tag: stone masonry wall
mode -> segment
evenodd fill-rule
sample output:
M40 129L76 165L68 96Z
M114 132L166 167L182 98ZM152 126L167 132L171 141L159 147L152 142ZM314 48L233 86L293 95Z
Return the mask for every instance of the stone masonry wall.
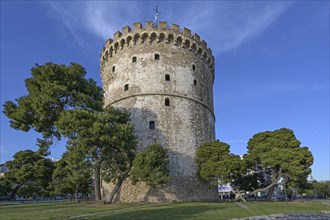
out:
M213 200L217 198L215 188L200 180L196 174L196 168L194 160L196 149L202 143L214 140L215 132L214 128L215 120L213 107L214 59L209 48L207 48L205 41L201 41L196 34L192 36L190 30L185 28L181 33L179 26L173 25L170 29L165 22L161 22L158 28L152 27L152 22L147 22L144 29L140 23L134 23L134 32L128 27L123 28L123 33L116 32L113 40L108 40L101 56L101 73L105 98L105 106L111 106L128 109L131 114L131 122L135 127L135 131L138 137L140 151L152 143L158 143L169 150L171 182L164 189L151 189L142 183L132 186L128 180L123 185L117 197L118 201L127 202L148 201L152 202L172 200L184 201ZM104 196L106 199L113 186L103 183ZM155 127L151 129L150 122L154 122Z

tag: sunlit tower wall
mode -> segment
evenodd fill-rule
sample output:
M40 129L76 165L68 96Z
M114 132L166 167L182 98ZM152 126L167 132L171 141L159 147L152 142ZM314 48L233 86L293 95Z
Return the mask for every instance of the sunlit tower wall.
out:
M132 186L128 180L123 185L116 199L122 202L155 201L198 201L213 200L217 198L216 189L198 178L194 157L197 149L202 143L214 140L215 136L215 119L213 103L213 88L215 67L211 49L207 47L207 43L196 34L192 35L191 30L185 28L181 29L178 25L173 24L169 27L166 22L159 22L158 26L154 27L152 22L146 22L145 27L138 21L132 29L128 26L124 27L121 32L116 32L111 39L107 40L105 47L103 47L100 62L105 102L105 106L110 106L127 109L131 114L131 122L135 127L135 131L139 142L138 149L142 150L150 144L158 143L168 150L170 161L169 165L171 181L166 187L159 189L152 189L142 183ZM103 183L103 195L106 200L113 185Z

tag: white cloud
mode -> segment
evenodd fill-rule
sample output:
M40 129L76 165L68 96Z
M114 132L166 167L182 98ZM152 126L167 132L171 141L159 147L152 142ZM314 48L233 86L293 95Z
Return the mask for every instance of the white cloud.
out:
M216 53L233 51L241 45L264 31L291 5L291 2L243 2L239 3L233 2L209 2L200 7L200 4L196 4L188 11L188 15L182 15L185 24L190 25L193 30L201 33L202 37L205 36L208 43L212 44L212 48Z
M160 19L178 24L186 27L199 34L202 38L206 40L215 53L232 51L236 49L241 45L266 30L291 4L291 2L216 2L194 1L192 2L159 2L161 12ZM70 31L70 32L81 45L85 44L86 38L83 33L84 31L95 35L105 40L118 30L127 25L132 25L134 22L143 20L148 15L152 15L153 2L139 2L127 1L117 2L113 1L109 2L99 2L87 1L85 2L50 2L49 6L58 16ZM151 16L148 20L154 20Z

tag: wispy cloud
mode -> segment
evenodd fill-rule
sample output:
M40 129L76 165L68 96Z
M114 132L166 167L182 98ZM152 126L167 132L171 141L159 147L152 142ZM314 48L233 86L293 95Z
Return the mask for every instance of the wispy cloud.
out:
M199 4L194 5L193 8L188 11L186 15L182 15L185 24L190 25L193 30L200 32L203 36L205 35L207 42L211 43L213 49L216 53L233 51L246 42L257 36L267 29L274 21L278 19L283 12L288 9L292 2L281 2L243 2L238 3L232 2L210 2L203 4L202 9Z
M117 2L113 1L109 2L94 2L90 1L82 2L61 2L49 2L50 8L56 13L58 18L62 21L79 44L85 44L87 40L84 31L95 35L105 40L113 35L112 34L124 26L129 25L137 21L152 20L152 17L146 20L146 14L151 15L153 4L159 4L162 12L160 19L178 24L189 28L194 32L198 33L202 38L206 40L215 53L232 51L236 49L244 43L257 36L269 27L291 4L291 2L245 2L241 3L229 2L218 2L214 1L201 3L197 1L189 2L142 2L126 1Z

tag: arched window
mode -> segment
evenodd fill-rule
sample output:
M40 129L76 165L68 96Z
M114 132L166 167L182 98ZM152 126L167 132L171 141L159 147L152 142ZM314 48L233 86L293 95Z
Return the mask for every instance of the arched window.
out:
M159 54L155 54L155 60L159 60L160 59L160 55Z
M155 122L154 121L150 121L149 124L149 129L155 129Z
M190 49L190 41L187 39L184 44L184 47L188 49Z
M165 81L170 81L170 75L169 74L165 74Z
M156 33L152 33L150 37L150 42L151 44L156 41L157 38L157 34Z
M174 39L173 35L171 33L168 37L168 43L173 43Z
M123 49L125 44L125 40L123 38L120 42L120 49Z
M176 43L177 46L181 46L182 44L182 38L180 37L178 37Z
M165 98L165 106L170 106L170 99L169 98Z
M195 65L193 63L192 68L195 72Z
M163 42L165 38L165 34L163 33L162 32L159 36L159 42L158 40L159 43Z
M108 51L106 51L105 56L105 61L108 62Z
M125 84L124 89L124 91L127 91L129 88L129 84Z
M133 64L134 63L137 61L137 57L133 57L132 60Z
M142 36L142 43L145 43L146 42L148 38L148 34L146 33L145 32Z
M132 39L131 35L130 37L129 35L126 40L127 44L127 46L129 46Z
M138 43L140 37L137 33L134 37L133 42L134 40L134 45Z

